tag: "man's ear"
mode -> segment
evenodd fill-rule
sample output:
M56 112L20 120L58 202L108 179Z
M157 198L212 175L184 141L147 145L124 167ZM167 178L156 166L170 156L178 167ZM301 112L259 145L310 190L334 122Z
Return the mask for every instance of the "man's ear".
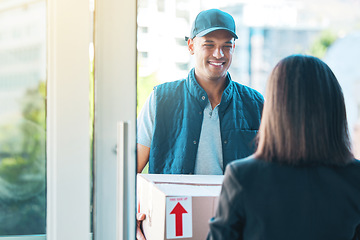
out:
M187 42L188 46L188 49L191 55L195 54L194 53L194 40L189 38Z

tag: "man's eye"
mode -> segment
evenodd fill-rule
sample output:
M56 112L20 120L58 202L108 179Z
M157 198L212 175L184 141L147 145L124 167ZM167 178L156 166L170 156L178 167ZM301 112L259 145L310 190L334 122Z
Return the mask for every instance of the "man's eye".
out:
M232 48L232 45L226 45L223 47L228 48Z
M215 45L210 44L206 44L203 46L208 47L213 47Z

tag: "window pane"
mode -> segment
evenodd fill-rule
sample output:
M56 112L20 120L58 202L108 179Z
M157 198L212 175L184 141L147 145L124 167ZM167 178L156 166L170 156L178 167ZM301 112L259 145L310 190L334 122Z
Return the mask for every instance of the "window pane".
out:
M0 236L32 234L44 234L46 221L46 172L45 163L46 159L45 148L46 144L45 133L46 71L46 6L45 1L11 0L2 0L0 4L0 214Z

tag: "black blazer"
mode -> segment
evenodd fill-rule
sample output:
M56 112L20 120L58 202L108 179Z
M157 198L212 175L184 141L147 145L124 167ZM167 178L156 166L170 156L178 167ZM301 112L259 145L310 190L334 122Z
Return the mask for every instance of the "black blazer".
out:
M249 157L242 160L237 160L227 166L216 216L210 220L210 231L207 239L277 240L360 240L360 161L356 160L344 167L327 167L323 166L311 167L296 167L275 163L271 163Z

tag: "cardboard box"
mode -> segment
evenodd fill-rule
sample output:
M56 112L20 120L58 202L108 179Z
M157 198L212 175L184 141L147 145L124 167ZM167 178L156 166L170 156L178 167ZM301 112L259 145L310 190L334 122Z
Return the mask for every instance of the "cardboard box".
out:
M157 174L137 174L138 212L145 213L146 217L142 225L145 236L147 240L178 239L195 239L197 240L206 239L209 229L208 222L215 214L221 189L221 185L224 177L220 175L179 175Z

